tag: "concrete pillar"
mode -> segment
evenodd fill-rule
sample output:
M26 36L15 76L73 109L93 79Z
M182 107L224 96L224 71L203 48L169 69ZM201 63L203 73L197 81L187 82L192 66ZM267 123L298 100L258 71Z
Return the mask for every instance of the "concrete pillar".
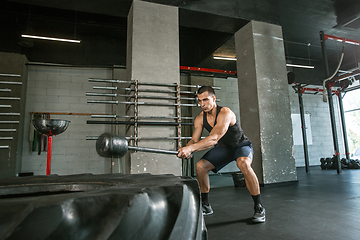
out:
M238 78L241 124L245 133L253 143L254 149L254 159L252 165L262 185L275 183L297 181L297 176L293 151L292 126L285 57L281 26L260 22L252 21L235 33L235 40L237 60L237 74Z
M137 80L141 82L164 83L180 83L179 62L179 41L178 18L178 7L169 6L136 0L134 0L128 16L127 62L128 80ZM129 173L172 174L181 175L182 160L173 155L157 154L151 153L138 152L130 154L128 161ZM176 136L177 130L175 126L140 126L136 129L139 137L172 137ZM140 105L138 109L138 116L152 116L171 117L176 116L177 110L175 106L142 106ZM177 150L177 142L174 140L156 140L148 141L142 140L138 142L138 146L145 147L159 148L170 150ZM175 87L147 86L140 85L138 89L175 90ZM138 99L142 102L171 103L177 103L173 100ZM175 97L174 93L139 93L139 95L153 95ZM136 130L132 128L127 134L129 136L134 136ZM153 121L172 121L168 119L163 120L159 119ZM144 121L152 121L149 118Z
M0 115L0 159L0 178L15 176L16 174L21 172L22 153L24 126L25 111L27 80L27 58L23 55L12 53L0 53L0 79L0 89L4 90L0 92L0 96L5 98L0 100L0 113L4 113ZM17 75L20 77L14 77L6 76L3 74L10 74ZM22 84L6 84L6 82L16 82ZM5 115L3 114L15 113L21 115ZM13 100L8 98L20 98L20 100ZM20 123L13 123L18 121ZM6 139L13 138L10 140Z

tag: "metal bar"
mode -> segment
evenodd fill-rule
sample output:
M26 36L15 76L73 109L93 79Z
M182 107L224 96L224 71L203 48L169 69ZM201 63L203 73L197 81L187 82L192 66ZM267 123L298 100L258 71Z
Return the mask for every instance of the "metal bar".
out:
M331 122L333 137L333 143L335 152L336 160L335 162L337 166L337 174L341 173L341 165L340 161L338 140L336 126L335 115L333 103L331 88L330 89L328 82L326 85L329 104ZM326 49L324 32L322 30L320 33L320 38L322 50L323 59L325 64L325 71L326 77L329 77L330 75L329 67Z
M113 87L101 86L93 86L93 89L97 89L108 90L117 90L118 88L117 87Z
M0 116L20 116L20 113L0 113Z
M360 45L360 42L355 40L348 39L335 36L324 34L324 38L326 42L327 39L336 41L343 42L356 45Z
M126 140L136 140L134 139L139 140L176 140L180 138L176 137L125 137ZM86 136L86 140L97 140L98 138L98 136Z
M155 96L151 96L139 95L138 98L147 99L157 99L172 100L177 100L177 98L175 97L169 97Z
M328 61L326 49L326 47L325 40L326 42L325 36L323 31L320 31L320 38L322 50L323 59L325 64L325 73L326 77L329 77L330 75L330 73Z
M117 79L101 79L89 78L89 81L92 82L99 82L116 83L124 83L135 84L135 81L125 81ZM137 85L155 86L162 86L175 87L178 85L176 84L170 84L162 83L144 82L137 82Z
M115 118L118 116L114 115L91 115L91 118Z
M136 139L139 140L177 140L180 138L178 137L137 137ZM135 138L136 137L124 137L128 140L135 140Z
M99 136L86 136L86 140L97 140Z
M351 73L345 73L341 75L333 77L330 81L329 79L329 82L334 82L339 81L353 77L360 75L360 70L356 70Z
M160 103L155 103L143 102L137 102L136 105L145 105L160 106L176 106L177 104ZM126 104L135 105L135 102L117 102L121 104Z
M353 109L351 110L345 111L345 113L349 112L358 111L360 110L360 108L355 108L357 109Z
M18 97L0 97L0 100L22 100Z
M119 96L115 93L100 93L86 92L86 96L101 96L112 97L116 97Z
M339 149L337 132L335 116L335 112L333 102L332 93L331 95L331 90L328 84L327 83L328 95L329 105L331 122L332 128L333 137L333 141L335 152L336 161L337 167L337 173L341 173L341 166Z
M103 79L93 78L89 78L88 81L91 82L99 82L114 83L133 83L133 81L124 81L116 79Z
M0 129L0 132L16 132L16 129Z
M9 149L11 147L9 146L0 146L0 149Z
M0 76L5 77L21 77L21 75L17 74L1 74L0 72Z
M108 93L100 93L88 92L87 91L86 96L95 96L114 97L126 97L135 98L135 96L133 95L124 94ZM153 96L139 95L138 98L151 99L156 99L173 100L177 100L177 97L169 97L157 96ZM195 101L198 99L196 98L182 98L179 100L188 100ZM216 99L216 102L220 102L220 99ZM193 93L195 92L191 92L189 93ZM142 90L137 90L140 91Z
M133 146L128 146L128 150L138 151L145 152L159 153L166 154L176 155L179 153L176 151L167 150L159 149L149 148Z
M126 97L135 98L135 96L126 94L107 93L98 93L88 92L87 91L86 96L96 96L113 97ZM155 96L151 96L139 95L138 98L155 99L160 99L173 100L177 100L177 98L175 97L169 97ZM195 101L195 98L194 99Z
M0 81L0 84L5 84L16 85L20 85L23 83L21 82L7 81Z
M321 88L310 88L302 87L302 90L305 91L310 91L319 92L323 92L323 89ZM336 93L336 91L334 90L332 90L332 93Z
M0 137L0 140L13 140L13 137Z
M338 96L340 112L341 119L341 123L343 131L343 135L345 150L346 159L349 160L350 160L349 146L348 145L347 132L345 120L344 109L343 104L343 100L342 102L343 97L341 93Z
M131 91L135 91L135 89L131 88L119 88L115 87L97 86L93 86L93 89L110 90L120 90ZM176 91L172 90L164 90L146 89L139 89L136 91L141 92L148 92L165 93L176 93ZM179 93L186 94L191 94L195 95L196 94L195 92L187 91L182 91Z
M356 86L350 88L346 88L340 91L347 93L345 92L347 92L355 90L360 89L360 85Z
M301 123L302 132L303 140L303 145L305 161L306 172L309 172L310 168L309 167L309 160L308 149L306 127L305 117L304 110L304 106L302 96L302 90L300 85L299 85L297 90L299 102L300 111Z
M135 80L135 85L134 87L135 91L134 95L135 93L134 103L135 101L134 110L134 135L135 137L134 142L135 146L138 146L138 123L137 125L138 119L138 97L137 99L138 93L138 80Z
M139 102L130 102L126 101L108 100L87 100L87 103L107 104L119 104L140 105L157 106L178 106L178 104L159 103ZM180 104L180 106L200 106L197 104Z
M181 112L180 103L181 105L180 100L181 102L180 97L180 84L178 83L176 88L177 92L176 96L177 100L176 104L177 103L178 104L177 109L177 123L182 123L181 122ZM178 148L181 148L181 125L179 124L177 127L177 133L178 141L177 139Z
M11 92L11 89L0 89L0 92Z
M192 67L184 66L180 66L180 69L183 70L198 71L209 72L218 73L231 74L235 74L238 72L234 71L225 70L213 69L206 68Z
M170 97L156 96L150 96L142 95L138 95L138 98L149 99L158 99L171 100L175 100L178 98L174 97ZM134 98L134 96L124 95L123 95L124 97L128 96L132 98Z
M64 112L30 112L30 114L43 114L58 115L74 115L85 116L89 116L97 114L104 114L102 113L80 113Z
M115 69L126 69L126 66L116 65L106 66L108 65L81 65L63 64L46 63L38 62L30 62L25 64L26 65L43 66L63 67L74 68L74 67L79 68L90 68L88 67L94 68L98 68Z
M93 103L108 104L116 104L120 103L127 104L131 104L131 102L121 102L117 101L103 100L87 100L87 103Z
M13 106L9 105L0 105L0 108L11 108Z
M195 101L198 99L196 98L188 98L184 97L180 99L183 100Z
M52 146L52 140L53 136L51 135L49 136L48 137L47 156L47 160L46 175L50 175L51 171L51 162Z
M196 92L188 91L182 91L179 93L184 94L191 94L196 95Z
M98 86L93 86L93 89L108 90L119 90L132 91L136 91L132 88L120 88L116 87ZM176 91L170 90L163 90L145 89L138 89L138 92L152 92L169 93L176 93ZM180 91L181 94L190 94L195 95L196 93L197 92L187 91ZM184 99L183 97L182 99Z
M141 140L171 140L175 140L180 139L177 137L138 137L136 139ZM97 140L98 138L98 136L86 136L86 140ZM182 140L188 140L192 138L193 137L181 137ZM135 140L135 139L135 137L125 137L125 139L130 140ZM201 139L205 138L206 137L201 137Z
M180 84L180 87L197 88L197 89L203 86L199 85L186 85ZM221 87L212 86L214 87L211 87L215 90L221 90Z
M183 125L187 125L191 126L194 124L192 123L187 123L179 122L181 123L173 122L148 122L136 121L138 122L132 121L101 121L87 120L87 124L117 124L122 125L120 124L129 125L136 125L134 124L143 125L155 125L172 126L176 126L180 124Z
M146 89L138 89L138 92L150 92L165 93L176 93L176 91L172 90L162 90Z
M0 121L0 124L19 124L19 121Z
M347 73L353 73L355 71L360 69L359 67L355 67L357 68L350 69L346 71L342 70L337 71L339 72L339 76L343 75Z
M198 107L201 105L197 104L180 104L180 106L189 107Z
M129 118L133 119L136 117L132 116L127 116L109 115L91 115L92 118ZM141 119L178 119L178 117L173 117L155 116L139 116L136 118ZM196 118L192 117L182 117L182 119L190 119L192 120Z
M175 87L178 85L176 84L172 84L160 83L144 82L138 82L138 85L142 85L153 86L160 86Z
M170 90L163 90L147 89L138 89L137 92L148 92L163 93L176 93L176 91ZM121 90L131 91L135 91L135 89L131 88L121 88L123 89L118 88Z
M89 79L90 82L99 82L116 83L127 83L134 84L134 81L122 81L115 79ZM149 83L146 82L142 83L138 83L138 85L143 85L160 86L164 86L174 87L178 86L175 84L171 84L155 83ZM201 87L200 85L186 85L180 84L180 87L186 87L193 88L197 88L197 89ZM221 87L213 86L212 88L215 90L221 90ZM117 88L116 86L115 88Z

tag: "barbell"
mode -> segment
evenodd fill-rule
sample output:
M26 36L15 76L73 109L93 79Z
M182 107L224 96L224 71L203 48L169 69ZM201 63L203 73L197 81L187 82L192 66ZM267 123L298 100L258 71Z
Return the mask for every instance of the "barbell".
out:
M98 154L102 157L123 157L126 153L128 150L157 153L166 154L177 155L178 151L165 150L161 149L149 148L133 146L129 146L127 141L125 137L117 135L113 135L108 133L104 133L99 136L99 137L96 142L96 150Z

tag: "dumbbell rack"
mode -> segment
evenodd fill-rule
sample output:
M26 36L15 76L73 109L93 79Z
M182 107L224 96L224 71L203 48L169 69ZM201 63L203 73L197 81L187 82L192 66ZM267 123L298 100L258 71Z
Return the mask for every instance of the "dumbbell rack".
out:
M89 82L104 84L101 86L93 85L93 89L104 91L111 91L111 93L97 92L87 92L85 96L112 98L111 100L106 100L88 99L87 103L104 104L111 104L115 105L122 104L126 104L126 112L130 112L134 113L123 116L114 114L98 115L91 115L91 118L111 118L111 121L88 120L86 124L112 124L117 125L121 124L126 125L126 133L133 126L133 134L129 137L125 137L130 143L130 145L137 147L140 140L177 140L177 149L182 147L182 140L190 140L192 136L182 136L182 126L193 126L194 117L183 117L181 107L198 107L196 95L197 89L201 86L195 85L184 85L177 83L157 83L141 82L137 80L125 81L114 79L100 79L90 78ZM176 137L139 137L139 125L176 126ZM174 117L155 116L139 116L139 106L145 106L172 106L176 107L176 112ZM183 176L191 176L193 167L190 159L183 159ZM97 140L99 136L87 136L86 140ZM140 101L144 99L158 100L155 102L150 102ZM156 93L157 95L147 96L141 94L146 93ZM173 103L167 103L161 102L161 100L174 101ZM118 100L120 97L126 99L123 101ZM151 87L146 89L140 87L144 86ZM125 121L120 121L119 118L125 118ZM144 121L141 119L149 119L152 121ZM213 87L214 89L219 90L219 87ZM126 119L134 119L131 121L126 121ZM189 103L185 103L182 101L189 101ZM112 83L112 87L107 85ZM182 97L187 95L190 97ZM190 120L192 122L184 122ZM134 109L131 111L130 108ZM124 91L120 94L118 93Z
M14 176L21 170L22 138L22 128L20 124L21 120L21 111L25 109L22 107L25 103L21 98L23 91L22 74L4 73L3 69L0 74L0 169L0 174L3 177L10 176Z
M14 133L16 133L18 127L14 128L12 127L14 124L19 125L19 119L20 113L12 112L14 108L14 104L20 101L20 96L14 96L14 92L18 92L17 88L22 85L22 82L16 80L22 77L18 74L12 74L0 73L0 110L1 108L0 117L0 149L8 149L9 153L13 144L8 141L14 141Z
M181 117L181 107L198 107L197 103L187 104L181 103L182 100L196 101L196 96L195 98L196 91L181 91L181 87L188 87L197 88L200 86L182 85L178 83L171 84L161 83L154 83L140 82L137 80L125 81L110 79L96 79L90 78L89 82L116 83L129 84L130 86L123 88L104 86L93 86L93 89L111 90L113 93L102 93L86 92L87 97L88 96L119 97L125 97L127 101L109 100L95 100L89 99L87 103L112 104L125 104L129 107L133 106L134 110L134 116L103 115L92 115L91 118L112 118L116 119L121 118L128 118L135 119L132 121L87 121L88 124L125 124L128 128L134 125L134 132L132 137L127 137L128 140L132 140L134 146L137 146L139 140L161 140L166 139L173 140L177 140L177 144L178 148L181 147L181 140L185 139L189 139L192 137L183 137L181 134L181 129L182 125L193 125L193 123L185 123L181 120L194 119L193 117ZM176 137L156 137L146 138L138 136L138 127L141 125L153 125L176 126ZM139 116L139 107L143 105L152 106L172 106L176 107L176 117L149 116ZM174 94L174 97L162 96L147 96L141 95L141 92L154 92L160 94ZM140 101L141 98L164 100L174 100L174 103L148 102ZM172 90L148 89L139 89L139 86L144 86L142 85L154 87L164 87L175 88ZM140 119L155 119L160 120L169 119L176 120L176 122L152 121L150 122L140 121ZM118 94L114 92L119 90L123 90L127 93L134 92L133 95L127 94ZM182 94L194 95L192 98L182 98ZM134 98L133 102L128 98ZM86 139L92 139L90 137Z

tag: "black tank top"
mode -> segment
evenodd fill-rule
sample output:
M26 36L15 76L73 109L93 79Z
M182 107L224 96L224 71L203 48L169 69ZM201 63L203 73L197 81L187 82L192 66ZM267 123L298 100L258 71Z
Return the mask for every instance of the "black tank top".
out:
M228 128L228 129L224 136L218 141L218 145L221 147L228 148L235 148L241 145L247 143L251 143L248 139L244 134L239 122L236 118L236 123ZM209 132L214 128L212 127L211 127L207 121L207 116L206 112L203 112L203 125L205 129ZM220 111L222 107L218 105L217 106L217 110L214 125L215 126L217 122L217 118Z

